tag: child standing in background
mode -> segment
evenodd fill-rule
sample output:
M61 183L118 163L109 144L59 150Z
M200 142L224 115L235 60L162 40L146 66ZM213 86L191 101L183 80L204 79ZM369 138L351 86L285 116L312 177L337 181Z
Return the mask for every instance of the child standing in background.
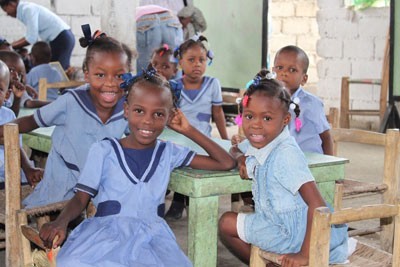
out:
M119 87L123 73L127 72L128 66L126 53L119 41L96 32L92 38L88 24L82 26L86 37L79 40L83 47L88 47L85 58L87 67L85 74L85 80L89 83L64 94L48 105L36 110L34 114L14 120L19 125L20 133L28 132L40 127L56 126L52 135L52 146L47 160L43 179L31 194L24 200L23 204L29 207L43 205L69 199L73 196L73 190L86 159L91 144L107 137L121 137L127 130L127 123L123 116L123 92ZM0 126L0 136L3 136L3 128Z
M84 168L75 187L76 193L55 221L44 225L40 231L40 236L48 248L57 247L65 240L68 222L78 216L86 206L91 196L97 208L96 216L84 221L72 232L58 254L57 261L59 266L162 266L169 267L193 265L180 249L172 232L165 221L158 212L163 204L171 172L176 168L184 166L213 170L228 170L234 167L234 160L219 146L189 124L182 112L173 108L173 95L167 81L152 70L146 70L143 74L125 82L128 87L128 91L124 108L124 116L128 120L131 134L121 139L106 139L92 145ZM172 129L188 137L205 149L210 156L197 155L188 148L179 146L169 141L165 142L157 139L167 124ZM56 236L60 237L53 245L53 241Z
M45 42L39 41L32 46L31 53L32 68L27 75L27 84L31 86L38 92L39 88L39 80L42 78L46 78L48 83L52 83L59 82L63 81L63 77L61 73L57 69L53 67L49 64L51 59L51 49L49 45ZM53 88L48 90L47 95L47 100L51 101L55 100L58 96L58 89Z
M208 59L212 60L213 56L212 52L206 48L203 42L208 40L204 37L195 35L190 39L181 44L173 55L179 59L179 63L184 73L183 77L177 80L178 86L183 88L181 92L181 97L179 106L191 124L204 134L209 137L211 136L211 118L213 118L222 139L228 139L224 115L222 107L222 96L221 87L218 79L207 76L204 76ZM177 219L181 218L185 204L183 195L175 192L171 207L165 216Z
M152 66L156 69L158 73L168 80L168 81L175 78L177 74L178 70L177 61L173 55L173 53L172 49L167 45L169 44L164 44L163 46L155 50L151 58L151 62Z
M297 104L290 100L290 95L279 82L270 77L266 69L257 74L240 103L240 112L242 116L242 127L247 140L231 148L231 152L239 161L245 161L245 172L240 172L241 177L245 179L253 179L252 191L255 204L255 213L242 213L228 212L222 215L219 222L219 229L221 242L245 263L249 263L251 243L264 250L281 254L282 266L308 266L311 227L314 209L327 205L319 192L304 155L297 144L286 126L290 123L291 117L289 110L296 108ZM343 263L347 258L347 225L334 225L331 229L330 263ZM245 153L246 159L241 152Z
M0 60L0 125L6 124L16 118L14 114L8 107L2 106L6 95L8 91L10 80L10 74L9 70L7 66L4 62ZM21 184L28 183L33 186L40 181L43 175L43 170L41 169L32 167L24 150L20 148L21 160L21 165L23 172L21 172ZM0 144L0 189L4 189L5 175L5 155L4 146Z
M289 127L290 133L304 152L313 152L322 154L333 155L333 142L330 133L330 126L325 115L323 103L318 97L304 90L303 86L307 81L308 77L307 72L309 64L309 59L305 52L300 48L296 46L287 46L282 48L276 53L273 70L277 73L277 79L282 82L290 94L292 99L298 101L301 109L301 113L298 119L294 119L290 122ZM294 111L291 111L293 119L295 117Z

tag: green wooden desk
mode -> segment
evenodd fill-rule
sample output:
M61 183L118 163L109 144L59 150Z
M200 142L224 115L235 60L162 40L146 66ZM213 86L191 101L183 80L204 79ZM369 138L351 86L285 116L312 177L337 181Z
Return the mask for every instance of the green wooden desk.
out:
M213 171L195 170L188 168L183 168L172 171L169 188L174 191L189 196L190 199L188 224L188 255L195 267L206 267L216 266L217 262L217 238L218 208L219 196L229 194L251 191L251 181L247 180L242 180L236 170L230 171ZM335 184L335 180L344 179L344 169L347 159L317 154L310 153L306 155L310 169L315 178L319 188L322 194L327 201L332 204L334 195ZM54 128L50 127L48 128L41 128L27 134L23 134L23 141L26 145L39 151L48 152L51 146L51 134ZM175 143L191 147L195 151L202 154L206 153L199 146L187 138L170 130L165 130L159 139L174 141ZM230 142L226 140L213 139L219 144L227 150L230 146ZM21 116L30 114L34 111L25 109L20 112Z

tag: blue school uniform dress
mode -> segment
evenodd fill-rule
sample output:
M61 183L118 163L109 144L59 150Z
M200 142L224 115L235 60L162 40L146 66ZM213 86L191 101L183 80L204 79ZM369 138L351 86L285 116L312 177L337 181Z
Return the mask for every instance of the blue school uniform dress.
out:
M203 81L201 87L197 90L189 90L185 89L183 83L182 79L177 80L178 83L181 84L183 89L181 93L181 97L179 106L182 111L185 115L190 123L206 136L211 137L211 132L212 128L210 122L212 115L212 106L218 106L222 105L222 96L221 87L218 79L206 76L204 76Z
M73 196L73 189L77 182L78 177L84 165L91 144L107 137L114 137L119 138L127 131L128 127L127 121L123 118L123 106L124 98L120 99L115 107L112 115L105 124L103 123L97 114L89 92L89 85L87 84L73 90L68 90L65 94L60 96L53 102L35 111L34 118L39 127L55 126L52 136L52 146L47 159L43 180L35 187L35 189L22 203L28 207L43 205L69 199Z
M15 119L16 118L14 112L8 108L4 106L0 106L0 125L2 125L7 123ZM5 157L4 153L5 153L4 149L4 145L0 145L0 189L4 188L5 176ZM21 169L21 182L23 183L27 183L27 180L25 175L23 171ZM22 140L20 136L20 145L22 145Z
M330 129L330 126L327 120L325 115L323 102L319 98L300 87L291 97L292 100L297 97L300 101L299 105L300 107L300 115L299 117L302 123L302 126L299 132L296 131L295 124L295 114L293 110L290 110L292 118L289 125L290 133L295 139L297 143L303 152L313 152L323 154L322 141L319 135L325 131Z
M61 249L57 257L57 265L65 267L71 266L100 266L104 267L125 266L184 267L192 265L179 246L173 233L158 211L163 206L170 175L174 168L189 165L196 154L188 148L179 146L170 142L158 141L153 149L135 150L122 148L117 139L106 139L93 145L90 150L87 161L75 189L87 193L93 197L94 205L98 208L95 216L84 221L71 233Z
M299 252L303 243L306 231L308 207L302 198L298 190L303 184L314 180L307 163L306 159L286 127L281 134L270 143L261 149L256 149L246 140L239 145L239 149L247 155L246 166L249 177L253 178L252 191L255 204L255 212L249 214L239 213L237 223L238 234L243 241L254 244L267 251L282 254ZM347 258L347 225L336 225L331 228L330 253L330 263L344 263Z

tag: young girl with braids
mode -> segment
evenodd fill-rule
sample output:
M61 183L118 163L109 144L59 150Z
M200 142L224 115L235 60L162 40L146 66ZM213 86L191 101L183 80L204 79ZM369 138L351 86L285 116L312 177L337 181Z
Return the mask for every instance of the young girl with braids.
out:
M175 59L173 50L167 45L169 44L163 44L163 46L159 48L154 51L151 57L151 62L152 66L156 69L158 73L168 80L168 81L174 79L177 75L178 71L177 60Z
M107 137L121 137L128 129L128 124L123 115L123 91L119 86L122 81L121 76L128 71L127 55L120 42L97 32L92 36L88 25L82 25L86 37L80 39L81 45L87 48L85 61L87 68L85 72L85 80L89 83L73 90L69 90L51 103L35 111L33 115L17 118L14 122L18 124L21 133L29 132L39 127L55 126L52 136L52 146L46 164L43 178L32 193L23 201L24 205L29 207L43 205L69 199L73 196L73 188L76 184L79 175L86 160L90 145ZM3 128L0 126L0 136L3 136Z
M181 96L179 106L191 124L204 134L210 137L212 128L210 123L212 117L216 125L222 139L228 139L225 118L222 107L222 93L220 84L218 79L207 76L204 76L207 64L207 58L211 62L214 56L211 50L208 51L204 43L208 40L203 36L195 35L180 45L174 54L178 59L183 72L183 78L176 80L178 87L182 87ZM184 199L183 195L175 193L173 201L170 209L165 216L177 219L181 218L184 205Z
M290 122L291 116L289 109L294 109L298 105L291 100L288 92L267 70L261 70L254 79L246 92L240 104L243 131L247 139L238 145L231 148L231 154L238 160L241 177L245 179L253 179L252 192L254 197L255 207L254 213L242 213L228 212L222 215L219 222L219 229L221 242L244 262L248 263L250 258L250 248L252 243L264 250L281 254L282 266L303 266L308 265L311 224L315 208L327 205L319 192L304 155L290 133L287 126ZM343 263L347 258L347 225L342 225L332 226L331 234L330 263Z
M129 124L130 134L123 139L108 138L93 144L90 149L87 160L75 189L76 193L55 221L44 225L40 231L40 236L47 247L55 247L62 243L66 236L66 228L68 223L80 214L92 196L97 210L95 217L87 219L72 232L58 254L57 262L59 266L146 266L184 267L192 265L180 248L172 232L163 218L163 206L170 175L173 169L183 166L213 170L228 170L234 167L235 163L232 157L219 146L191 125L180 110L174 108L174 99L168 81L156 73L154 69L147 69L141 75L128 78L123 84L128 90L124 107L124 116ZM166 126L188 137L202 147L210 156L197 155L188 148L182 147L167 141L162 141L157 139ZM53 244L55 236L60 237Z

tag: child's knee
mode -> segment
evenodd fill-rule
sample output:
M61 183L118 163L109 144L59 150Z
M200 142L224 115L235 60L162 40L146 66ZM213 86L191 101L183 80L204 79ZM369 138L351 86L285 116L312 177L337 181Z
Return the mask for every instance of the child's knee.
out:
M236 226L237 214L233 212L227 212L223 214L219 220L218 228L219 228L220 233L226 234L230 234L232 232L232 228L236 230Z

